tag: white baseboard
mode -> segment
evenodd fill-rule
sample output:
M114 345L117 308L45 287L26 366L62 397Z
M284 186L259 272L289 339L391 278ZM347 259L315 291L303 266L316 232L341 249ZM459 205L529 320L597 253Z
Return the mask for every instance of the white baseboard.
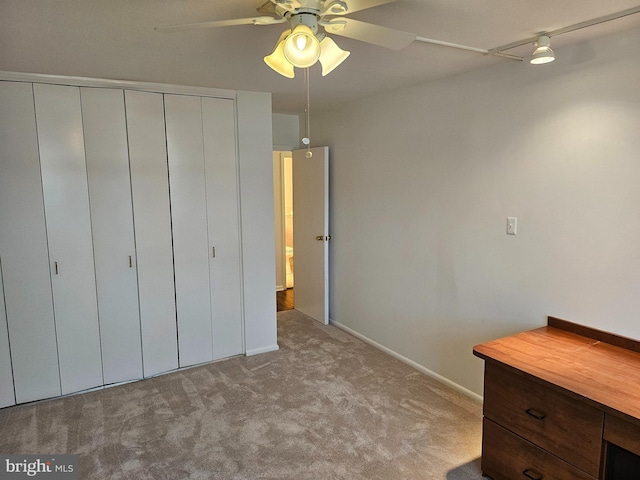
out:
M245 355L248 356L252 356L264 353L266 353L279 350L279 346L277 344L269 346L251 350L247 350Z
M440 375L410 359L392 350L340 323L330 318L330 323L370 345L384 352L423 373L445 384L474 400L481 402L483 401L483 397L472 391Z

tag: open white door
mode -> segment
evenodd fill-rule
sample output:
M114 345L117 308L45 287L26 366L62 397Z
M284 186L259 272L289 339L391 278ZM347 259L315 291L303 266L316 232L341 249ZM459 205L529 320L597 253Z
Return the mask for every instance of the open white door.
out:
M295 309L324 324L329 324L328 301L328 242L330 238L328 230L328 147L311 148L312 158L306 158L307 149L293 151L294 243Z

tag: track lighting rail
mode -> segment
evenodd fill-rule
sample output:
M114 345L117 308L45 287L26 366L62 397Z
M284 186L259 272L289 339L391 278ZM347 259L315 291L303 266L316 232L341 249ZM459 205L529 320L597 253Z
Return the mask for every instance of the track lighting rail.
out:
M635 14L640 13L640 6L636 6L625 10L575 24L548 32L541 32L532 37L497 47L489 50L489 54L498 55L508 50L536 42L540 35L544 35L551 37L567 33L604 23L621 18Z
M523 59L522 57L497 51L496 52L489 50L453 43L417 36L414 41L433 44L441 46L449 47L472 52L480 53L484 55L492 55L515 60L522 61Z

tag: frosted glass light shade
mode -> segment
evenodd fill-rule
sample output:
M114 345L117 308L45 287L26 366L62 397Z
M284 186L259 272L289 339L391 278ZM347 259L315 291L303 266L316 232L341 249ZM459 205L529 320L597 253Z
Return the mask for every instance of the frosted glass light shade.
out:
M293 66L301 68L306 68L315 64L318 60L320 56L320 43L310 28L305 25L297 25L293 31L284 42L284 49L283 53L286 58Z
M553 51L550 46L550 40L548 36L540 36L535 44L537 48L532 55L530 62L532 64L543 64L551 62L555 60L555 55Z
M350 54L350 52L342 50L331 38L325 37L320 43L321 51L319 59L322 66L322 76L326 76L344 61Z
M290 30L286 30L281 35L272 53L264 58L265 63L276 72L288 78L294 78L295 76L294 67L287 59L284 54L284 48L285 40L290 33Z

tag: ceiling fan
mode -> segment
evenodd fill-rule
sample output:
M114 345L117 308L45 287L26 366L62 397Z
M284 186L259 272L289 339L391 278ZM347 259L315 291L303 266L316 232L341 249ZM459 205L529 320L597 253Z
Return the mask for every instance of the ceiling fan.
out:
M156 27L156 31L169 32L198 28L207 28L242 25L267 25L288 23L289 27L280 36L271 54L264 57L265 63L281 75L292 79L295 75L294 67L307 68L320 61L323 77L331 72L349 56L350 52L341 49L326 33L350 38L388 48L399 50L416 40L416 35L348 18L346 15L362 10L397 1L398 0L270 0L257 8L259 16L179 25ZM324 33L318 28L323 27Z

